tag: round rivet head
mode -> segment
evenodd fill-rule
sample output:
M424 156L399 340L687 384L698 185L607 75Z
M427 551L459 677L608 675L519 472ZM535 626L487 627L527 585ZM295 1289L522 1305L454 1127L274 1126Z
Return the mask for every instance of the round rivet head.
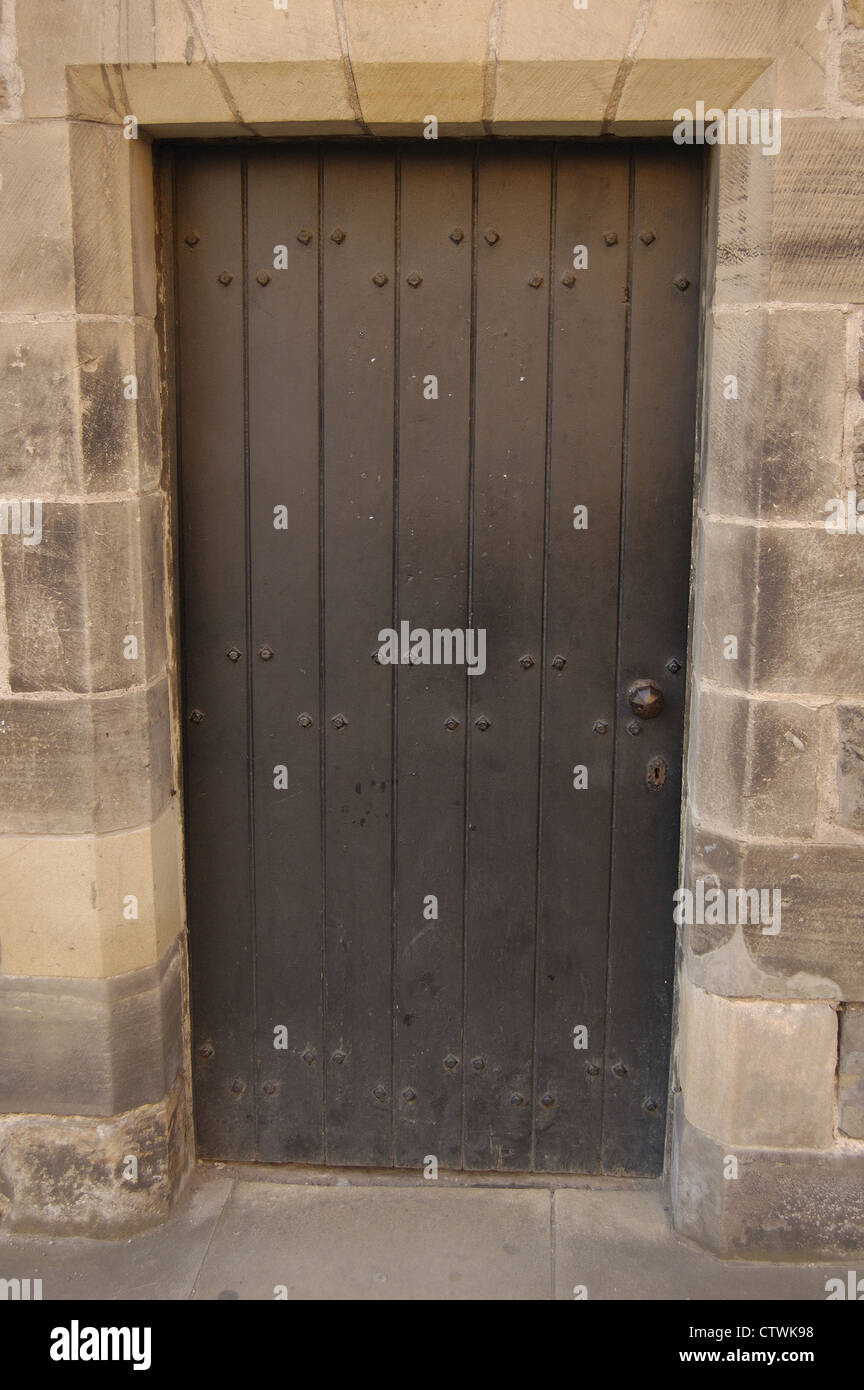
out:
M596 720L593 725L593 731L599 735L605 735L608 730L608 723L604 720Z
M568 288L572 288L576 283L577 276L571 271L568 271L561 277L561 284Z
M590 1063L585 1066L586 1074L591 1077L596 1077L600 1072L600 1068L596 1064Z
M613 1075L619 1078L622 1078L627 1075L627 1069L625 1065L621 1063L616 1063L611 1068Z
M335 244L340 244L345 240L346 234L340 227L336 227L330 234L330 238Z
M666 670L673 674L677 674L681 669L681 664L678 660L673 658L666 663Z
M340 1050L338 1050L332 1054L331 1060L334 1064L341 1065L346 1058L346 1054Z
M644 1108L647 1112L652 1113L658 1109L658 1102L652 1098L647 1098L644 1102Z
M612 246L618 243L618 238L617 233L613 232L607 232L604 236L604 241L607 246Z
M683 275L678 275L673 282L678 289L683 292L687 290L691 283L688 278Z
M453 717L449 717L444 723L444 726L448 731L453 732L459 728L459 721Z
M204 717L203 712L197 709L193 709L189 716L190 722L197 725L203 721Z
M486 1065L485 1059L479 1056L472 1059L471 1064L472 1068L477 1072L484 1070Z
M464 238L464 233L461 228L456 227L449 234L450 239L456 244L461 243Z
M226 654L227 658L232 662L236 662L240 659L241 655L240 651L236 647L232 647Z
M632 736L639 736L642 732L642 727L637 721L633 720L626 725L628 733Z
M646 246L651 244L656 238L655 233L651 230L644 230L640 235L640 239Z
M301 1054L301 1058L307 1065L311 1066L316 1060L316 1055L314 1051L308 1048Z
M415 271L410 273L406 278L407 279L407 283L413 287L418 287L422 282L423 278L421 274Z
M455 1069L458 1065L458 1059L452 1054L448 1054L448 1056L443 1059L443 1065L446 1069L451 1070Z
M267 661L271 660L274 654L272 650L267 646L263 646L258 653L260 660Z
M347 723L346 719L342 714L337 714L332 717L330 722L337 730L345 727Z
M379 1101L383 1101L386 1097L387 1093L385 1088L379 1085L373 1088L372 1095Z
M413 1102L416 1098L416 1093L412 1088L408 1087L402 1091L402 1098L409 1103Z
M308 228L301 228L298 232L296 237L297 241L304 245L306 245L312 240L313 234Z
M485 716L480 716L475 722L475 727L482 732L488 730L491 726L491 721Z
M262 1086L262 1093L269 1096L276 1092L277 1088L277 1084L272 1081L265 1081Z
M388 276L383 272L378 272L371 278L374 284L379 287L383 287L388 281Z
M532 668L535 664L533 657L527 654L519 659L519 664L523 669L528 670Z
M486 241L490 246L496 244L500 239L499 233L493 228L489 228L485 231L484 236Z
M564 669L566 665L566 658L560 655L557 655L553 658L552 665L554 669L560 671Z
M533 288L540 288L543 284L543 276L538 273L535 273L529 278L528 285Z
M545 1108L552 1108L555 1104L555 1098L548 1092L541 1096L540 1101L541 1105Z
M310 727L313 722L312 716L306 712L302 712L297 718L297 722L301 727L306 728Z
M211 1043L203 1044L199 1049L199 1055L206 1059L212 1058L215 1054L215 1050Z
M229 271L223 271L217 277L218 281L221 285L226 286L230 284L234 277Z
M191 248L198 244L200 240L200 236L195 232L191 232L186 235L184 239L187 245Z
M267 271L260 271L256 276L257 283L263 287L269 284L271 277Z
M524 1097L519 1093L513 1092L510 1097L510 1104L514 1106L520 1106L524 1105Z

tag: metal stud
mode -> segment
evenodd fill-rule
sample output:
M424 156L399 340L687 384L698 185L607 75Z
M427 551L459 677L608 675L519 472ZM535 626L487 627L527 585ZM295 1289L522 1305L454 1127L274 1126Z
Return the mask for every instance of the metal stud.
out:
M513 1092L510 1097L510 1103L514 1106L520 1106L524 1105L524 1097L519 1093Z
M691 283L687 277L683 275L678 275L673 282L673 283L679 290L683 292L687 290Z
M199 1053L200 1056L207 1059L212 1058L215 1054L215 1050L210 1042L200 1046Z
M385 1099L387 1094L386 1090L383 1086L379 1085L373 1088L372 1094L377 1100L382 1101Z
M379 287L383 287L388 281L388 276L383 272L378 272L371 278L374 284Z
M666 670L673 674L677 674L681 669L681 664L678 660L673 658L666 662Z
M409 1103L413 1102L416 1098L416 1092L411 1088L409 1087L402 1091L402 1098Z
M525 670L529 670L535 665L534 658L526 653L519 661L520 666Z
M297 235L297 241L306 246L313 238L313 234L308 228L301 228Z
M618 235L614 232L607 232L604 236L604 241L606 245L610 247L618 243Z
M412 272L406 277L407 283L413 287L418 287L422 282L423 276L418 272Z
M568 288L572 288L576 283L577 277L572 271L568 271L561 277L561 284Z
M200 240L200 236L195 232L191 232L184 237L186 243L190 248L195 246Z
M555 1098L548 1092L542 1095L540 1099L541 1105L545 1108L552 1108L555 1104Z
M346 1058L346 1054L340 1050L338 1050L332 1054L331 1061L340 1066Z
M380 659L380 649L376 648L370 655L370 659L374 662L379 665L381 664Z
M542 286L543 282L543 276L538 273L535 273L529 278L528 285L533 288L538 288Z
M451 1070L455 1069L458 1065L458 1060L452 1053L443 1059L443 1065L446 1069Z
M626 725L628 733L632 736L639 736L642 732L642 726L637 721L633 720Z
M273 1095L277 1089L277 1083L270 1081L265 1081L262 1086L262 1092L266 1095Z
M471 1065L474 1070L479 1072L485 1069L486 1064L485 1060L481 1055L472 1059Z
M644 1109L650 1113L655 1112L658 1108L658 1102L652 1098L647 1098L644 1102Z
M612 1071L615 1076L619 1078L622 1078L627 1075L627 1069L625 1065L621 1063L617 1063L612 1066Z
M560 655L556 655L553 659L552 664L553 668L559 671L564 669L566 665L566 658Z
M193 709L191 712L189 717L191 722L196 725L201 723L204 718L203 712L197 709Z
M484 234L485 240L490 246L496 244L500 239L499 233L493 228L488 228Z
M341 729L347 725L347 719L341 714L337 714L331 718L331 723L337 730Z
M640 240L647 246L651 244L656 238L655 233L650 229L640 233Z
M313 722L312 716L306 712L302 712L297 718L297 722L301 727L306 728L310 727Z
M481 716L475 721L475 725L481 732L488 730L491 726L491 721L485 716Z
M237 662L241 656L241 652L236 647L232 647L226 654L228 659L233 662Z
M345 240L346 234L338 225L331 233L330 239L336 244L340 244Z
M237 1078L232 1082L231 1091L235 1094L242 1094L246 1088L245 1082L241 1079Z
M267 271L260 271L256 276L257 283L263 287L270 283L271 277Z
M600 1074L600 1067L592 1063L586 1064L585 1070L586 1074L591 1077L595 1077Z
M232 281L234 277L229 271L222 271L217 278L219 283L225 286L229 285Z
M263 646L258 653L260 660L267 661L271 660L274 654L272 650L267 646Z
M604 720L596 720L593 725L593 731L599 735L605 735L608 731L608 723Z
M444 726L448 731L453 732L459 728L459 721L453 717L448 717L444 724Z
M312 1050L307 1048L301 1055L301 1059L308 1065L311 1066L316 1060L316 1053Z
M451 241L458 245L464 238L464 234L461 228L455 227L449 234Z

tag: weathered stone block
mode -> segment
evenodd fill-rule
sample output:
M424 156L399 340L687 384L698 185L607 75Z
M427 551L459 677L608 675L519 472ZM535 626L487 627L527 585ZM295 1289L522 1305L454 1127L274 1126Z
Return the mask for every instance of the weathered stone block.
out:
M691 55L682 56L681 45L674 46L658 57L649 57L643 40L636 60L626 79L615 117L615 132L622 135L659 133L648 127L647 123L661 123L663 132L671 138L674 127L673 114L679 108L695 109L696 100L703 100L707 107L717 107L723 110L740 104L739 97L761 77L767 66L766 59L746 54L736 57L703 57L695 62Z
M78 121L69 127L69 149L74 227L76 302L79 313L136 314L153 317L156 311L155 218L150 145L143 139L126 139L121 126Z
M702 596L701 647L704 676L734 688L831 696L843 691L855 695L864 685L859 654L864 643L864 607L859 600L864 582L864 545L859 535L831 535L823 527L747 527L705 519L702 525L705 582ZM738 660L724 658L724 636L738 636Z
M618 61L519 61L503 60L497 65L492 123L495 132L502 135L522 133L527 125L535 134L578 133L598 133L610 99L619 65Z
M782 124L782 149L776 160L773 252L771 282L771 297L782 300L846 302L864 299L864 120L789 119Z
M689 959L690 977L700 987L718 994L769 999L819 999L839 1001L864 997L864 904L859 888L864 868L864 848L847 845L811 845L736 841L705 828L696 828L688 869L688 886L694 887L697 877L727 893L726 908L717 922L706 909L706 923L681 928ZM774 922L754 921L750 910L746 922L729 922L729 889L767 889L766 905L773 917L774 889L780 891L780 932L773 932ZM736 918L746 914L736 908Z
M0 1080L0 1114L31 1113L110 1116L156 1101L170 1090L181 1065L181 962L176 942L158 964L104 980L0 976L0 1054L5 1059Z
M852 32L844 38L841 50L840 85L840 99L859 105L864 104L864 35Z
M864 832L864 708L848 705L839 705L835 710L838 748L837 779L838 800L837 817L839 823L850 829Z
M752 701L740 695L707 688L701 692L694 786L694 810L699 820L714 827L756 835L810 837L814 833L818 804L816 783L819 763L818 717L815 711L796 703L764 700Z
M33 312L74 308L75 299L69 166L69 130L61 123L40 124L14 123L0 125L0 169L4 181L0 203L0 284L3 288L3 311Z
M147 491L158 486L161 474L160 381L155 329L146 323L131 325L111 321L79 320L77 328L80 376L81 442L84 492L108 492L116 490ZM137 389L137 400L128 394Z
M769 299L774 168L775 158L763 156L759 147L751 145L723 145L713 151L714 203L716 210L716 246L714 260L714 301L716 305L727 303L757 303ZM763 78L734 104L745 109L773 108L773 85Z
M4 445L0 459L0 485L4 498L32 499L46 493L66 492L77 489L80 479L78 360L74 320L55 322L30 322L0 323L0 414L4 423Z
M166 661L164 537L161 493L151 493L136 502L47 503L42 506L41 541L32 545L24 535L6 535L2 541L2 562L9 636L9 684L13 693L59 689L81 693L115 690L144 684L162 672Z
M0 974L7 976L40 976L101 979L153 965L163 956L182 929L180 837L175 800L154 825L129 832L95 837L0 837L0 877L3 883L4 909L0 926Z
M713 512L762 520L824 520L826 499L840 494L845 384L846 325L841 311L785 311L715 314L711 353L704 495L704 507Z
M191 1131L183 1082L179 1080L165 1098L109 1120L35 1115L6 1117L0 1121L0 1189L10 1201L9 1226L23 1233L73 1234L117 1238L154 1225L167 1217L190 1169ZM130 1156L138 1160L138 1177L134 1182L125 1176Z
M781 1151L721 1144L690 1124L677 1097L671 1179L674 1230L724 1258L741 1258L750 1260L827 1261L864 1250L864 1154L839 1146L823 1151ZM826 1272L814 1272L814 1296L824 1298ZM735 1171L730 1159L737 1161L737 1177L724 1176Z
M690 983L685 972L680 983L679 1077L686 1115L691 1124L722 1143L742 1146L825 1149L832 1143L834 1078L837 1053L837 1018L829 1002L776 1002L730 999L710 994Z
M155 821L168 804L172 791L172 769L168 680L161 680L148 689L108 698L84 699L5 699L0 702L4 756L0 762L0 803L3 809L3 832L14 834L78 834L126 829Z
M841 1011L838 1077L838 1103L840 1132L852 1138L864 1139L864 1003L846 1003Z
M651 11L645 34L638 50L638 59L665 59L673 55L690 58L747 59L758 57L777 62L777 107L817 107L825 104L825 68L831 0L798 0L791 6L784 0L761 0L757 7L745 0L704 0L695 5L682 0L657 0ZM702 93L707 104L728 106L726 102L708 102L708 92ZM685 99L674 105L694 105ZM748 81L738 88L739 92L749 85Z
M864 27L864 0L844 0L844 17L847 23L860 27Z

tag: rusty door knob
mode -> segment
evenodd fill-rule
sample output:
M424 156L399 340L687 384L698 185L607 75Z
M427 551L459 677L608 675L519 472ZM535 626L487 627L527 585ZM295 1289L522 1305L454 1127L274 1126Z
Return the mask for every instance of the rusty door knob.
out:
M628 691L628 699L631 709L636 716L642 719L652 719L660 714L664 706L664 698L662 690L657 683L649 679L640 679L632 683Z

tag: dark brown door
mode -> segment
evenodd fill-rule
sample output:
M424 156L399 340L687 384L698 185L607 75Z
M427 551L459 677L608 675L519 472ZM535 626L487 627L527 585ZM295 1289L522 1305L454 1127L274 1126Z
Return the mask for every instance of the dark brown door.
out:
M433 142L178 149L175 211L179 336L188 895L198 1149L205 1157L416 1168L431 1154L445 1168L654 1174L662 1168L670 1027L697 366L701 167L678 146ZM419 660L388 663L381 632L409 623ZM453 634L475 643L472 669Z

